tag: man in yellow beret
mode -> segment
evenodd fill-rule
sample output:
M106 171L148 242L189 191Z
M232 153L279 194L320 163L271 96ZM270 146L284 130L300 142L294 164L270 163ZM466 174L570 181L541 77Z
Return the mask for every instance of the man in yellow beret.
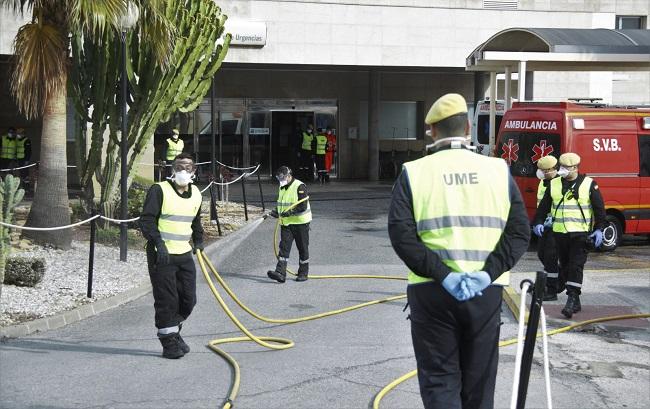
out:
M497 368L501 294L500 284L508 277L504 275L527 250L530 233L527 215L520 193L504 160L475 154L469 147L469 125L466 102L460 94L446 94L434 102L425 119L433 142L430 155L405 164L394 186L388 220L388 231L393 249L409 269L407 293L410 310L411 333L417 365L421 397L427 409L469 408L493 409Z
M558 174L562 177L553 179L540 202L534 220L533 232L538 236L542 237L546 229L543 223L550 211L553 218L552 226L559 262L559 268L558 289L560 293L566 287L567 301L561 312L567 318L571 318L573 314L581 311L580 295L583 282L583 269L586 262L588 253L587 240L592 240L595 247L601 247L603 240L603 229L606 225L606 217L603 199L597 184L595 180L583 174L579 174L580 156L572 152L568 152L561 155L559 159L560 167Z
M552 224L552 216L549 212L544 222L545 229L537 244L537 253L547 275L546 287L544 297L544 301L557 300L559 270L557 253L553 233L551 228ZM557 164L558 160L553 156L547 155L537 161L537 165L538 169L536 175L540 180L537 191L537 204L538 206L550 184L551 180L557 177Z

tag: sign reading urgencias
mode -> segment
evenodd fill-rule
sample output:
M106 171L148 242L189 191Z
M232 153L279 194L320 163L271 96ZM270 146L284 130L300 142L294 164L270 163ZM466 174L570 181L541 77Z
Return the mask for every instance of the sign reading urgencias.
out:
M225 32L233 34L230 45L255 46L265 46L267 36L266 29L266 22L257 22L233 19L227 19L225 26Z

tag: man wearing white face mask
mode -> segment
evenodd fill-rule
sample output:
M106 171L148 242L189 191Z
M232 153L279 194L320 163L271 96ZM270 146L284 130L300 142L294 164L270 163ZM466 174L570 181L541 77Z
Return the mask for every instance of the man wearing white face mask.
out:
M544 301L548 301L557 300L559 270L557 252L552 229L552 215L548 214L544 222L545 229L537 244L538 246L537 252L539 260L541 261L547 274L547 278ZM537 165L538 169L536 175L540 180L537 193L537 206L540 203L551 182L558 175L557 166L557 159L549 155L538 160Z
M299 180L293 177L291 169L286 166L281 166L275 174L280 184L277 203L277 208L272 210L270 215L276 218L280 217L281 228L278 261L275 269L267 272L268 277L281 283L286 282L286 270L292 244L295 239L299 254L299 267L296 281L302 282L308 280L309 262L309 228L312 217L305 184Z
M192 253L203 249L203 230L200 219L202 199L200 190L192 183L196 169L191 154L181 153L174 160L170 180L155 184L148 190L140 220L140 226L143 234L147 241L147 258L154 299L155 324L158 329L158 336L163 348L162 356L171 359L180 358L190 351L189 347L180 335L183 321L188 318L196 302L196 273ZM190 245L190 237L194 245Z
M566 285L567 299L565 307L561 311L566 318L571 318L573 314L581 311L580 295L583 282L583 269L588 255L587 240L591 239L596 247L601 247L603 239L602 229L606 226L606 216L603 199L597 184L592 178L579 174L578 169L580 158L577 154L570 152L561 155L559 159L560 167L558 174L562 177L553 179L540 202L533 222L534 226L533 231L536 235L541 237L546 229L543 223L550 211L553 218L552 229L554 233L560 268L558 285L560 289ZM589 234L594 226L593 233Z

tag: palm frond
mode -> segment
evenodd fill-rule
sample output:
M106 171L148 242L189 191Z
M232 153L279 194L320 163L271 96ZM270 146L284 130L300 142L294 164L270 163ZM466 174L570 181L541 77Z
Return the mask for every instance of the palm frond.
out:
M127 0L71 0L70 5L71 11L69 20L70 24L70 30L73 32L84 32L99 41L107 29L119 29L120 18L127 10Z
M16 36L14 44L15 61L11 84L11 90L17 102L20 111L29 119L42 115L47 99L56 91L65 86L67 75L67 42L65 36L56 27L46 24L28 23L20 28Z
M28 6L29 6L31 2L27 0L0 0L0 9L4 8L16 12L24 13L26 4Z
M177 31L172 22L166 17L166 8L169 2L161 0L139 0L138 2L140 9L140 19L138 23L138 29L143 42L151 44L155 58L160 66L166 66L169 62L174 45L175 36Z

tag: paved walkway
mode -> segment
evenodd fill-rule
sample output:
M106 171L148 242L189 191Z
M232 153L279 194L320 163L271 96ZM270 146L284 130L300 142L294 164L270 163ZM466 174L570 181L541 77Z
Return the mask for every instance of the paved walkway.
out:
M153 322L153 302L150 294L127 304L63 328L0 343L0 394L3 408L209 408L220 407L231 386L231 369L221 358L205 347L209 340L241 335L216 303L202 277L198 276L198 307L184 326L184 336L193 351L179 361L162 360ZM242 384L235 408L367 408L381 387L415 368L404 302L396 301L328 318L291 325L274 325L257 321L228 301L236 316L257 335L286 337L295 341L295 348L274 352L248 342L223 347L238 360L242 370ZM636 330L628 325L561 334L550 339L554 401L555 408L644 408L650 406L647 390L650 377L649 336L645 319ZM328 186L310 186L314 218L311 234L310 257L313 274L383 274L404 277L404 267L391 248L385 228L390 191L390 184L334 183ZM273 220L261 222L246 238L242 236L208 249L208 254L240 299L256 311L270 317L297 317L404 293L404 282L364 279L291 281L281 285L266 279L265 271L275 266L272 250ZM650 254L648 247L634 243L613 255L595 255L590 259L586 281L584 318L594 306L617 306L637 312L650 312ZM514 366L515 346L501 349L496 401L499 408L508 407ZM408 380L385 398L381 408L421 408L416 380ZM528 407L545 407L539 347L530 380ZM513 282L517 283L540 266L531 251L514 270ZM512 338L516 333L516 322L504 307L501 339ZM272 199L276 187L268 183L265 190ZM290 264L297 267L297 255L294 248ZM552 326L567 325L558 319Z

